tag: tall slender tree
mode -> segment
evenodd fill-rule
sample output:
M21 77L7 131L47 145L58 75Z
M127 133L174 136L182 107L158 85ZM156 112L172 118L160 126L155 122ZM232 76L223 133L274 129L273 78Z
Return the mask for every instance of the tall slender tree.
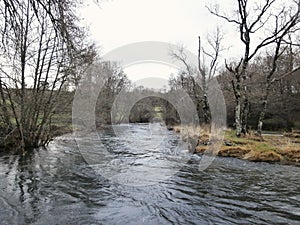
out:
M222 46L222 41L224 36L220 28L218 27L212 35L207 35L206 39L207 45L204 47L201 42L201 36L198 37L198 65L191 65L188 60L183 47L179 47L179 49L171 51L171 56L175 59L183 63L184 69L180 73L178 78L171 80L171 85L179 85L180 87L185 89L188 93L194 99L199 116L200 116L200 109L202 109L205 124L206 123L210 123L211 119L211 116L208 98L208 84L210 79L215 76L219 65L218 64L221 52L225 49Z

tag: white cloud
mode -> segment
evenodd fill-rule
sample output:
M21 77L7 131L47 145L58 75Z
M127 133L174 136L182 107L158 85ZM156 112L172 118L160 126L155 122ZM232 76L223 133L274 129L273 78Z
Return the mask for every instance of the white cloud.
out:
M207 21L209 14L205 8L204 1L194 0L183 1L183 0L121 0L115 0L113 1L103 2L99 8L92 4L81 10L82 15L90 26L93 37L99 44L103 46L105 52L122 45L134 42L150 40L161 41L176 43L179 41L186 43L187 47L193 50L197 43L197 35L203 35L210 27L215 26L215 21Z
M133 65L125 68L124 71L128 76L130 80L132 80L136 86L143 86L148 88L161 89L165 87L163 86L168 86L168 78L169 80L171 73L175 74L178 72L176 68L158 63L151 63L147 62L149 63L142 63Z
M211 15L205 7L205 2L200 0L116 0L111 1L105 1L100 3L100 7L91 4L80 11L82 15L90 26L92 37L102 48L104 54L114 49L130 43L144 41L161 41L175 44L180 43L184 43L185 47L195 54L197 54L198 44L197 38L199 35L203 36L208 32L213 30L216 26L218 21L215 17ZM141 68L138 66L127 70L128 75L132 78L142 74ZM147 70L154 74L165 74L166 71L160 66L153 66L151 70L148 64ZM230 36L227 35L226 45L236 46L238 37L234 37L233 33L229 34ZM238 53L238 48L232 47L230 53ZM232 0L225 0L231 3Z

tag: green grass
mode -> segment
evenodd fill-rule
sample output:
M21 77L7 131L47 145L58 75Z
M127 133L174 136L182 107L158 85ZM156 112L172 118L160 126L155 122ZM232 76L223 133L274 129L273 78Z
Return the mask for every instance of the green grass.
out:
M242 137L237 137L235 131L233 130L227 130L226 132L225 130L224 140L230 141L236 144L240 144L243 145L251 143L253 141Z
M228 147L227 151L232 148L233 151L238 147L244 148L250 150L250 153L244 156L246 160L247 159L255 161L264 161L273 162L277 161L292 162L292 163L296 162L300 162L300 142L297 142L298 138L294 137L295 134L290 137L266 136L262 138L256 136L252 134L244 137L235 137L235 131L226 131L224 139L232 143L234 145L231 147L225 146L222 146L222 149L226 149Z
M257 153L261 153L272 152L277 153L279 150L278 146L275 146L273 141L272 140L264 139L259 140L259 138L255 136L251 135L244 137L236 137L235 132L236 131L226 131L225 134L224 139L231 142L235 145L240 146L238 145L244 146Z
M272 151L273 152L277 152L278 150L278 148L277 148L270 143L266 142L252 142L253 146L254 150L253 148L254 151L263 152L268 152Z

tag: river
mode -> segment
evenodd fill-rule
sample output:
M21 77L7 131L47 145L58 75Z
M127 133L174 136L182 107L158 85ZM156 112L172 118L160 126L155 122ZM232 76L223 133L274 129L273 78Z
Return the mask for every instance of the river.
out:
M119 172L129 177L123 170L138 168L138 176L133 179L138 180L143 177L151 183L140 183L140 185L118 182L96 171L94 165L90 165L82 153L83 146L79 149L73 139L73 135L64 135L51 142L47 148L40 148L31 153L24 156L1 154L0 159L0 224L141 224L300 224L300 168L293 166L243 161L238 159L217 157L208 168L202 171L198 169L202 157L198 155L190 155L188 160L178 160L178 153L179 137L171 131L164 131L163 135L153 135L146 124L131 125L127 133L119 132L117 136L110 130L98 132L102 143L114 156L114 160L121 158L123 163L132 167L122 167ZM162 179L158 180L150 172L156 173L161 168ZM155 170L149 170L152 162ZM91 146L97 149L97 143Z

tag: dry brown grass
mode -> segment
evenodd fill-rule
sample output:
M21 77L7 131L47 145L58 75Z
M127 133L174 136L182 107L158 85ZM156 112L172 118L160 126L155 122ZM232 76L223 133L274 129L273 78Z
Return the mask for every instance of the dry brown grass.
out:
M300 147L298 146L294 146L296 147L287 147L283 149L282 149L278 152L283 156L284 156L286 160L298 163L299 161L300 163Z
M242 146L222 146L220 150L218 152L218 156L229 157L233 157L242 158L251 151L248 147Z
M293 162L300 163L300 139L298 135L270 136L261 137L254 134L253 132L246 136L239 138L235 136L235 132L231 130L226 130L224 138L224 142L218 151L213 153L219 156L230 157L235 157L252 161L277 162ZM184 140L191 138L196 141L197 145L193 151L196 153L203 153L209 150L209 146L213 144L215 136L210 130L214 128L206 127L196 127L190 126L178 127L174 127L175 132L180 132Z
M273 151L262 152L256 151L251 151L249 155L248 153L244 158L250 161L261 162L279 162L284 158L281 155Z

